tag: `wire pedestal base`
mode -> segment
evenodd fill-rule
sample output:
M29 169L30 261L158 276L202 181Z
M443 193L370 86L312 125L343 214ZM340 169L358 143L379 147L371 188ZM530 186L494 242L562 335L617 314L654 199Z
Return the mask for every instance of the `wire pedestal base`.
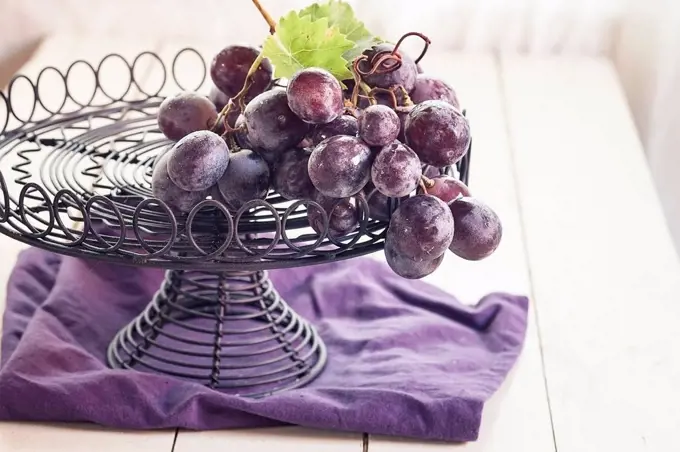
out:
M221 391L245 397L261 397L307 384L320 374L327 360L326 348L316 330L289 307L274 288L266 271L220 272L208 272L169 270L163 284L145 311L118 333L109 346L108 359L110 367L139 370L177 377L196 382Z

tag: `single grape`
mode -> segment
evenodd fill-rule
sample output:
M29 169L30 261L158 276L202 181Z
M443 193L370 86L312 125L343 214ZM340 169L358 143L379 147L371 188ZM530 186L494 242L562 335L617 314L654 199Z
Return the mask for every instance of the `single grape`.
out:
M309 176L316 189L326 196L337 198L346 198L359 192L366 184L370 178L370 169L372 161L372 151L360 138L340 135L326 139L316 146L310 157L308 165Z
M269 168L265 160L258 154L251 150L244 149L235 153L231 154L229 165L223 175L218 182L219 191L226 202L232 209L238 209L245 203L254 199L264 199L268 192L270 185L270 173Z
M390 206L390 198L379 192L375 187L372 182L369 181L364 188L363 192L366 199L369 211L369 217L379 221L389 221L392 210Z
M371 179L376 188L384 195L390 197L402 197L406 196L415 190L418 185L422 174L421 163L414 151L398 141L394 141L390 144L383 147L374 159L371 169Z
M466 153L471 140L469 124L467 120L458 109L445 101L437 100L428 100L416 105L411 111L406 119L405 128L406 143L417 153L422 162L438 167L442 167L454 164L462 158Z
M293 75L287 87L288 104L292 111L305 122L313 124L326 124L332 121L342 114L344 108L342 88L338 80L328 71L318 68L307 68L299 71Z
M330 123L317 126L313 132L311 137L313 145L317 145L322 141L330 137L338 135L357 136L358 132L358 123L357 119L350 115L341 115Z
M388 67L395 64L392 60L382 63L382 71L378 71L370 75L362 75L363 79L369 86L373 87L390 88L394 86L403 86L408 93L414 88L417 75L417 68L413 59L401 50L396 51L401 57L401 66L397 69L393 71L383 71ZM387 43L383 43L374 46L370 49L365 50L363 54L367 56L370 61L378 52L382 55L390 53L394 50L394 45ZM363 63L364 69L369 70L369 62Z
M241 148L246 149L252 149L253 147L248 138L248 133L246 124L245 115L239 114L233 126L237 130L234 134L235 139L237 143Z
M168 171L171 179L177 186L185 190L194 191L207 190L218 181L228 167L230 159L228 146L220 136L210 131L197 131L189 134L175 144L168 161Z
M433 185L429 187L426 187L427 194L433 195L448 204L452 201L460 197L465 197L470 196L469 188L461 181L449 175L438 175L431 178ZM422 195L422 187L419 187L417 193Z
M259 54L259 50L253 47L236 45L232 45L225 48L218 53L211 62L210 73L212 79L217 88L230 98L235 97L243 87L249 70ZM272 80L272 65L265 57L251 78L252 82L244 98L247 103L267 89Z
M427 100L439 100L447 102L460 110L460 104L455 91L449 84L442 80L428 75L422 74L417 77L414 89L410 93L411 100L416 104L422 103Z
M190 211L193 207L206 198L207 194L205 191L197 191L193 192L183 190L176 185L170 178L168 174L168 159L171 153L167 151L160 159L155 162L152 177L152 190L153 196L159 199L167 204L169 208L175 212L186 213Z
M228 96L221 91L214 85L212 85L208 94L208 98L215 106L218 112L222 110L225 107L229 100L229 96Z
M432 273L439 267L444 258L444 254L431 260L414 260L399 254L395 249L391 242L386 242L384 249L387 263L396 274L407 279L419 279Z
M177 141L192 132L203 130L207 130L213 127L217 118L217 113L215 105L206 97L190 92L182 92L167 98L160 105L157 116L158 126L161 132L170 140Z
M382 105L372 105L362 111L358 119L358 124L359 136L367 143L372 146L385 146L390 144L397 138L400 128L400 122L396 112L389 107Z
M395 251L400 255L416 261L427 261L432 260L442 255L450 245L454 234L454 221L449 207L442 200L430 195L417 195L403 201L393 214L387 232L386 239L391 241Z
M455 227L453 239L449 249L461 258L468 260L481 260L492 254L497 248L500 243L502 235L502 225L498 216L491 208L484 203L471 197L461 197L449 204L454 219Z
M356 228L359 222L359 214L355 206L351 203L349 199L342 199L330 198L325 196L316 190L312 196L312 200L320 204L323 208L329 218L328 235L332 237L340 237L348 234ZM307 216L309 224L318 234L322 234L324 230L323 216L320 210L313 205L308 206Z
M274 89L260 94L246 106L244 113L248 134L248 139L252 146L276 153L282 152L299 143L306 136L310 126L297 117L289 108L286 92L281 89Z
M439 168L430 165L424 164L423 167L423 175L427 177L432 179L439 176L441 173Z
M309 199L316 190L309 176L308 169L308 163L311 152L303 149L293 148L282 155L276 166L274 174L273 183L275 190L284 198L288 200Z

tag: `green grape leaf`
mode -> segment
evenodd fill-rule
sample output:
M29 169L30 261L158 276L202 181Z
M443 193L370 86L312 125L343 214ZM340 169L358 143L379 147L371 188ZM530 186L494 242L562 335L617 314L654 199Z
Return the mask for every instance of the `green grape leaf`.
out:
M311 15L301 16L296 11L292 11L282 17L277 25L275 34L268 36L263 45L263 53L275 67L275 77L284 78L289 78L298 70L311 67L319 67L327 70L340 80L352 78L351 72L348 68L348 61L343 57L344 53L353 48L355 44L349 40L337 28L330 25L327 18L312 19Z
M374 36L356 16L350 4L340 0L330 0L324 4L315 3L301 10L298 14L302 17L309 15L314 21L323 18L327 18L330 26L335 27L351 41L354 43L354 47L346 51L343 56L346 60L351 61L359 55L366 49L383 41L379 38Z

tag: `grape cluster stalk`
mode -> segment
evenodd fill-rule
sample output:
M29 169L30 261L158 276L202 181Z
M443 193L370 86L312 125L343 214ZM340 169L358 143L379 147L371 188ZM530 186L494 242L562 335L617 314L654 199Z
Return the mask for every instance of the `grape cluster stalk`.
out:
M158 128L174 145L153 167L152 193L181 216L210 195L232 211L255 199L264 199L272 190L287 200L311 200L307 210L308 223L318 233L340 238L358 229L361 216L359 198L366 200L368 220L389 222L385 237L386 262L398 276L409 279L422 278L437 270L448 250L465 260L480 260L492 255L501 242L502 226L498 215L482 201L474 197L463 182L439 170L458 163L468 151L471 140L470 125L461 108L458 94L446 80L425 73L419 64L431 41L421 33L409 32L394 44L386 42L368 47L348 65L353 78L339 81L326 67L306 67L299 70L284 85L274 78L275 68L256 46L230 45L218 52L210 63L210 76L213 83L208 96L186 91L165 99L158 110ZM417 35L425 44L422 54L415 60L400 48L403 39ZM274 34L276 25L257 0L253 0Z

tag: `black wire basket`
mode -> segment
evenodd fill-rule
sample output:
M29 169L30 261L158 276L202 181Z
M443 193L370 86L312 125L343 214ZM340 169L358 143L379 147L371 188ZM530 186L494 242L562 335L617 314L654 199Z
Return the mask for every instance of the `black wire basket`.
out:
M85 61L76 61L63 72L50 66L42 70L34 82L24 75L15 76L5 93L0 92L0 232L19 241L60 254L127 265L167 268L164 282L147 308L112 340L107 354L110 367L153 372L182 378L242 396L258 397L306 384L320 374L326 361L326 348L314 327L295 313L277 293L265 270L324 263L368 254L382 249L388 223L370 217L369 204L374 193L358 195L352 198L361 220L353 232L340 237L328 233L328 214L319 204L308 200L287 201L271 190L266 199L247 202L237 212L229 209L217 199L205 199L185 215L176 215L165 203L151 195L151 178L154 162L173 145L157 130L156 112L165 96L179 90L205 91L207 64L198 51L182 48L167 66L158 55L146 51L129 62L117 53L105 56L96 67ZM130 79L114 95L106 83L107 67L114 59L123 64ZM151 64L162 77L153 90L139 77L141 64ZM467 183L471 150L455 167L443 169ZM323 231L316 232L308 226L306 210L313 205L323 218ZM74 76L75 72L92 74L91 94ZM189 73L198 78L191 86L180 75ZM178 70L189 55L191 72ZM63 86L63 97L54 95L54 82ZM390 200L389 212L393 212L400 201ZM72 89L78 83L78 94Z

